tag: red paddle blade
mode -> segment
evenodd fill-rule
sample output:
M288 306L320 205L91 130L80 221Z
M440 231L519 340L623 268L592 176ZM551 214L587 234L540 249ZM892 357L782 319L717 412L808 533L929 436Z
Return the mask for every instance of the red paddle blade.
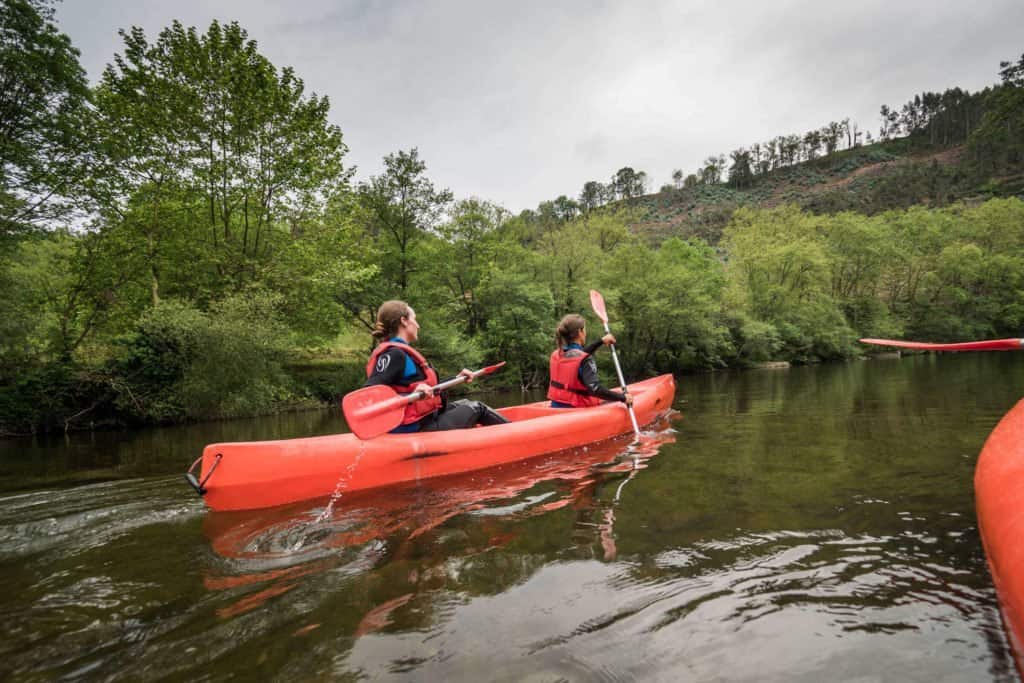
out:
M359 389L348 394L342 399L342 407L347 423L354 434L361 439L370 439L387 432L401 424L407 399L385 385L377 385Z
M590 294L591 306L595 313L605 325L608 321L608 318L603 297L597 290L590 290Z
M493 373L499 370L507 364L504 360L499 363L489 366L483 368L478 371L478 375L488 375Z
M863 343L884 346L922 350L945 351L991 351L1024 350L1024 339L1009 339L974 341L958 343L933 343L865 338L858 340Z

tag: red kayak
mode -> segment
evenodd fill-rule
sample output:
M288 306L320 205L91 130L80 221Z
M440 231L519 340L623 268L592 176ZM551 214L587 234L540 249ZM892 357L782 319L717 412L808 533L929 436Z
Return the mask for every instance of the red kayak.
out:
M351 434L273 441L211 444L204 449L199 477L194 480L209 507L215 510L240 510L270 507L329 495L466 472L512 462L612 438L634 430L624 403L607 403L588 408L556 409L546 401L500 409L509 424L438 432L384 435L364 442ZM630 385L637 420L645 426L670 411L676 385L671 375L663 375Z
M1024 672L1024 399L1004 416L988 438L979 457L974 479L977 517L991 575L996 588L1009 640L1020 672Z

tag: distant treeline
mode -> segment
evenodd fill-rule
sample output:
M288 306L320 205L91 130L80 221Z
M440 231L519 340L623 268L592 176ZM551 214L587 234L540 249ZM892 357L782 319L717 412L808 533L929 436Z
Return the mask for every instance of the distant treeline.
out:
M123 46L94 87L88 85L71 42L54 25L51 4L42 0L0 0L0 121L0 433L255 414L301 403L331 400L360 384L375 307L388 298L406 298L418 311L426 353L445 371L503 358L510 364L503 381L515 386L543 386L556 320L568 311L589 313L587 291L595 286L605 293L628 376L714 368L774 359L808 362L856 355L858 335L913 335L935 339L1020 333L1024 266L1024 203L1013 198L941 209L913 208L874 215L815 215L795 207L736 211L718 244L674 239L651 245L629 230L634 219L624 207L605 206L541 221L536 215L514 216L485 199L459 198L434 185L416 148L387 155L382 173L355 183L340 130L329 122L328 100L308 93L297 74L269 63L239 25L212 23L204 33L175 23L150 40L140 28L122 32ZM998 136L976 138L987 125L1019 134L1023 107L1001 104L1024 92L1018 64L992 93L973 136L980 158L996 163L1016 148ZM637 192L637 174L617 178L616 196Z
M709 156L697 170L688 174L681 169L673 170L672 183L661 185L661 191L724 183L739 189L750 187L758 178L783 168L811 161L842 151L900 138L909 138L918 144L942 147L970 143L970 163L980 172L990 173L1020 164L1024 158L1024 103L1020 94L1024 79L1024 58L1023 54L1018 62L1001 62L999 74L1002 83L972 93L957 87L941 92L923 92L896 109L883 104L880 109L880 126L876 136L848 117L802 134L783 135L736 149L729 153ZM566 220L613 202L637 198L649 192L649 175L627 166L618 170L607 183L587 180L576 200L564 195L553 200L541 202L537 209L524 211L523 218L538 220Z

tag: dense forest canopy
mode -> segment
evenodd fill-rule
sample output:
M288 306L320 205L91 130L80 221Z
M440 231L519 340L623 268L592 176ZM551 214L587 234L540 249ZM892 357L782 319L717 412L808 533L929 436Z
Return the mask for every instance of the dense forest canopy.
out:
M739 366L774 359L808 362L857 356L859 336L917 336L936 340L1020 334L1024 323L1024 203L999 180L1021 176L1024 147L1024 59L1001 64L998 83L979 92L921 93L899 108L882 107L877 135L846 119L710 157L692 174L677 170L658 195L650 195L648 174L625 165L605 182L586 180L577 199L561 196L515 216L484 198L461 198L434 184L416 147L387 155L381 174L359 181L345 162L347 149L326 98L307 92L299 74L272 64L240 25L214 22L204 32L174 23L152 38L137 28L120 32L123 44L93 88L88 85L71 41L59 31L47 0L1 0L0 50L0 432L21 433L39 429L250 414L304 402L330 400L359 385L375 308L386 298L406 298L419 312L425 351L444 369L507 359L506 380L522 388L544 383L555 323L564 312L589 312L587 291L599 287L607 299L628 376ZM811 205L797 198L766 207L727 205L708 234L641 235L635 228L648 198L677 192L689 202L724 192L753 192L799 169L848 163L853 154L888 158L905 150L963 148L953 171L959 194L943 189L924 196L968 201L921 201L920 180L873 191L869 210L853 202Z

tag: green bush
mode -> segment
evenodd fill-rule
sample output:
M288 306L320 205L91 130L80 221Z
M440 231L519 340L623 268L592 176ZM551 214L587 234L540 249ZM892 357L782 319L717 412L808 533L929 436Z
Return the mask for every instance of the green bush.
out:
M751 319L744 317L738 329L737 342L738 357L741 362L761 362L775 359L783 344L783 340L775 326L770 323Z
M207 317L209 324L200 331L195 356L182 377L180 392L190 417L226 416L243 415L270 410L280 402L294 398L290 381L282 366L289 346L289 329L282 323L278 310L281 298L277 295L259 292L228 297L212 305Z
M133 334L122 341L125 351L115 370L118 409L138 419L162 421L182 418L222 417L257 413L271 409L280 402L294 398L293 383L282 367L290 335L278 316L279 297L261 292L251 292L232 296L214 303L207 313L186 302L169 300L146 311L140 318Z

